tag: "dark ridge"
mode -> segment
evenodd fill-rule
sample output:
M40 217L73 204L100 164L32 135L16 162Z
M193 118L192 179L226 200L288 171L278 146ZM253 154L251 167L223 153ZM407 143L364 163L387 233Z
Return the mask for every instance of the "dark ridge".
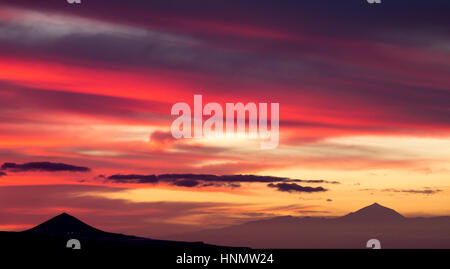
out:
M62 213L24 232L29 233L44 235L67 236L74 236L80 238L85 238L105 240L112 240L135 239L139 239L140 237L126 235L107 232L97 229L66 213Z
M121 234L106 232L93 227L66 213L62 213L28 230L22 232L16 233L18 237L33 238L37 238L41 241L51 240L49 241L60 240L56 238L76 238L88 243L95 248L120 248L122 247L134 249L143 249L151 247L200 248L218 248L219 246L207 244L198 241L192 242L188 242L164 240L160 240ZM50 244L44 243L52 246L53 248L53 244ZM229 247L221 247L225 248Z

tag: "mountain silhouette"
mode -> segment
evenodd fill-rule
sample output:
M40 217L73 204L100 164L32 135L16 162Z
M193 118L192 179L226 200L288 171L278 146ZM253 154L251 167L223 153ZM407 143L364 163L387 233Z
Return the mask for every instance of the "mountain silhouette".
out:
M365 248L366 241L373 238L380 240L383 248L450 248L450 217L446 216L426 218L406 218L394 210L375 203L341 217L305 217L283 216L244 223L219 229L205 230L199 232L167 236L165 240L158 240L115 233L106 232L93 227L66 213L54 217L28 230L21 232L0 232L0 241L10 248L22 249L27 247L38 246L42 249L53 250L64 248L68 240L74 238L80 240L83 249L97 250L126 249L143 253L151 252L160 255L165 255L165 249L198 249L211 251L219 249L230 248L218 246L231 246L239 248L245 248L250 247L259 249L266 248Z
M381 241L382 248L450 248L450 216L424 218L407 218L394 210L375 203L348 214L340 217L304 217L284 216L254 221L218 229L207 230L191 233L172 235L167 237L168 239L185 241L198 240L213 244L221 244L231 246L245 246L258 249L273 248L288 249L292 248L297 249L312 248L317 249L354 248L358 249L365 248L368 240L374 238Z
M403 216L394 210L383 206L376 203L374 203L366 207L362 208L355 212L352 212L340 218L341 220L350 221L369 221L373 222L396 221L401 221L405 219Z
M67 236L81 238L99 239L104 240L108 240L143 239L147 239L134 236L130 236L121 234L106 232L93 227L70 215L66 213L62 213L24 232L44 235Z
M56 216L26 231L27 232L37 233L44 234L50 234L63 235L68 234L85 235L98 234L104 232L100 230L88 225L76 218L66 213L61 214Z
M108 232L95 228L66 213L62 213L28 230L21 232L0 232L0 241L12 249L24 250L33 248L38 245L40 250L46 250L57 251L66 248L67 240L74 239L79 240L83 249L94 250L92 252L104 250L131 250L135 253L146 253L150 251L156 255L166 255L164 249L169 248L173 250L192 249L194 250L199 249L202 251L213 251L219 249L229 249L227 247L212 245L197 241L193 242L188 242L164 240L160 240Z

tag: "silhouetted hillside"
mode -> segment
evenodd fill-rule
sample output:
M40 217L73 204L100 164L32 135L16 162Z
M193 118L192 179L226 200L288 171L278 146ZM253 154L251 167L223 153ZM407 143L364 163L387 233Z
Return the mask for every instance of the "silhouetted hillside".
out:
M94 250L103 249L134 249L141 250L158 248L197 249L219 249L218 245L225 245L237 247L268 248L354 248L358 249L365 248L367 240L373 238L381 240L382 248L450 248L450 217L418 218L406 218L393 210L376 203L341 217L334 218L314 217L300 217L284 216L270 219L255 221L225 228L171 236L167 238L175 241L157 240L102 231L86 224L76 218L65 213L59 215L33 228L23 232L0 232L0 240L9 247L23 249L28 247L37 246L44 249L59 249L64 248L68 240L73 238L81 241L82 249ZM208 242L210 246L199 241Z
M367 240L373 238L381 240L382 248L450 248L450 217L420 218L406 218L397 212L375 203L357 211L341 217L332 218L314 217L298 217L286 216L251 222L225 228L171 236L168 238L187 241L194 240L201 240L208 243L235 246L246 246L256 248L365 248Z
M43 235L66 236L77 238L85 238L101 240L134 240L138 239L145 240L149 240L146 238L140 238L135 236L131 236L120 234L105 232L101 230L95 228L66 213L63 213L59 215L52 218L45 222L23 232Z
M112 250L130 250L142 252L150 251L154 254L164 253L164 249L168 248L181 251L185 249L207 251L228 248L205 244L202 242L185 242L162 240L157 240L121 234L106 232L93 227L66 213L63 213L30 229L22 232L0 232L0 241L11 250L28 251L43 251L47 250L52 251L58 251L67 249L66 247L68 239L76 239L80 241L82 250L94 253L97 251Z

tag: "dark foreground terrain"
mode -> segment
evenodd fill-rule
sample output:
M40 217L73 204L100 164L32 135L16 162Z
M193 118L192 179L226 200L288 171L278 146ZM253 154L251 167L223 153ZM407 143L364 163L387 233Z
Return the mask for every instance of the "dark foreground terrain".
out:
M42 249L53 250L67 249L73 251L74 244L68 244L68 240L75 239L80 243L80 250L88 251L101 249L108 250L118 249L122 250L127 249L133 250L144 249L166 248L177 249L227 249L227 247L223 247L205 244L202 242L183 242L163 240L158 240L115 233L106 232L95 228L86 224L73 216L63 213L31 229L21 232L0 232L0 239L4 247L11 249L32 250Z
M15 264L30 263L34 265L51 264L74 264L88 268L99 265L103 267L148 268L180 267L199 268L289 268L294 264L311 263L322 266L331 266L342 265L348 267L359 267L367 264L383 266L387 264L401 266L422 264L426 265L430 262L446 261L450 254L449 250L372 250L365 247L366 237L362 237L357 241L351 241L343 246L354 246L355 250L336 250L264 249L240 247L230 247L194 242L158 240L107 232L94 228L67 214L63 213L29 230L21 232L0 232L0 257L4 260L11 260ZM285 217L261 222L254 222L247 224L250 228L239 231L242 227L233 235L229 233L230 239L241 240L252 245L260 241L250 241L255 234L261 234L261 241L273 239L273 245L282 244L285 238L281 237L277 238L267 230L275 224L278 228L281 221L284 230L277 232L281 235L295 232L297 227L299 233L291 238L301 241L304 247L329 246L342 246L335 243L332 232L337 230L330 229L330 242L325 241L323 234L316 238L317 234L302 231L302 227L295 218ZM352 223L353 230L335 237L341 239L347 236L352 239L352 232L361 236L361 230L372 229L368 223L375 222L375 228L383 216L386 223L404 224L403 217L394 211L375 205L346 216L343 221ZM310 220L317 231L330 228L330 226ZM439 221L440 226L437 232L445 233L448 227L445 221ZM73 249L74 244L67 244L70 239L78 239L81 249ZM446 248L448 233L436 247ZM409 241L414 247L418 243L426 243L429 238L423 236L422 241ZM392 232L393 240L400 237L406 232L413 232L407 229L397 236ZM198 259L200 257L209 257L208 263ZM227 234L219 230L216 235L222 237ZM298 234L306 234L304 239L298 238ZM212 231L200 235L210 236ZM197 262L188 258L197 257ZM377 234L381 238L387 235ZM434 236L431 242L436 242Z

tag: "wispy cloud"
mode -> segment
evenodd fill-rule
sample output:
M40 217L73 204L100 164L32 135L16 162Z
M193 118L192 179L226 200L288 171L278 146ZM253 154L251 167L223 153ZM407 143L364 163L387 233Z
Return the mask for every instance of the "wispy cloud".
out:
M422 189L424 190L416 189L384 189L381 191L386 192L395 192L400 193L419 194L423 194L430 195L442 192L442 190L438 189Z
M439 193L443 191L444 190L438 189L432 189L428 187L424 187L423 189L397 189L393 188L379 189L370 188L360 189L360 191L368 191L375 192L373 191L388 192L396 193L415 194L420 194L431 195Z

